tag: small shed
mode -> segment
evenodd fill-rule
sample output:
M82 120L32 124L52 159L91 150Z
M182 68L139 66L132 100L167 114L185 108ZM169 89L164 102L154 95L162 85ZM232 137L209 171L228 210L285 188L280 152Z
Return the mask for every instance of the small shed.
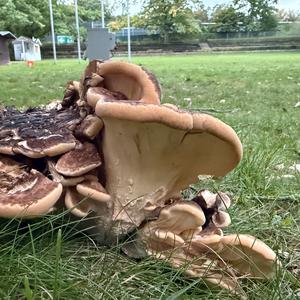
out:
M0 31L0 65L9 63L10 62L10 58L8 45L10 41L16 39L16 38L11 32L7 31Z
M22 36L20 36L20 37L13 41L15 60L19 60L18 61L22 60L26 61L30 60L32 61L41 60L41 56L40 47L42 44L40 40L33 37L32 39Z

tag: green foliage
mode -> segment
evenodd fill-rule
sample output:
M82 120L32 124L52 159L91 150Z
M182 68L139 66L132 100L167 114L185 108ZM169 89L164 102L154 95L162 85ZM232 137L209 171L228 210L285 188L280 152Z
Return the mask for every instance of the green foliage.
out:
M34 36L41 36L48 32L49 32L49 17L48 0L0 0L0 26L1 30L8 30L17 35L23 35L31 37Z
M0 0L0 26L1 30L8 30L18 36L22 35L30 37L41 37L50 32L50 21L48 0ZM56 34L63 34L76 36L75 19L75 14L73 1L52 1L54 24ZM101 9L99 1L89 0L78 0L78 11L80 22L97 20L101 19ZM105 17L106 21L110 21L112 7L107 5L105 8Z
M144 8L143 15L145 23L145 27L159 32L163 38L164 42L168 42L169 38L177 38L183 35L192 35L200 32L200 28L198 23L195 18L189 2L190 1L184 0L147 0Z
M246 11L245 15L247 19L246 26L248 31L254 30L255 31L271 31L276 29L278 25L278 20L275 15L275 6L279 0L234 0L234 2L236 9L242 11Z
M219 5L215 10L213 15L213 19L216 24L213 29L218 32L236 32L241 31L242 26L245 20L245 15L242 13L238 11L232 6Z

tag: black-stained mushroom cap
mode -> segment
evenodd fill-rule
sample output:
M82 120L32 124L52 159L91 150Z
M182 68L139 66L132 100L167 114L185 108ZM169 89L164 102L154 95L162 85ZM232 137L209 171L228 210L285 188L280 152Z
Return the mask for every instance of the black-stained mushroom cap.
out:
M18 163L10 158L0 155L0 216L13 218L16 217L29 218L47 214L59 199L62 193L62 185L52 181L39 172L33 169L28 171L22 164Z

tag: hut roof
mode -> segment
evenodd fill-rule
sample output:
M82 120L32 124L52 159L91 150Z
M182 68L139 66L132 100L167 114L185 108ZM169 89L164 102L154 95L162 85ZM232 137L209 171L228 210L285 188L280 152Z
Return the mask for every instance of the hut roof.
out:
M10 39L16 39L16 37L9 31L0 31L0 36L3 37Z

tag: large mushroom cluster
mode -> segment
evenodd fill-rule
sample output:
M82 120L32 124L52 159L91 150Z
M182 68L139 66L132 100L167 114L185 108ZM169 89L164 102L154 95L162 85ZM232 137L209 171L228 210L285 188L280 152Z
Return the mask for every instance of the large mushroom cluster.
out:
M0 108L0 217L32 218L46 214L62 203L71 213L80 218L92 220L91 233L102 244L110 245L126 241L122 249L129 256L139 258L149 255L166 260L176 267L183 267L187 274L203 278L207 281L233 291L239 291L238 277L269 278L278 265L275 253L264 243L249 235L237 234L224 235L222 230L230 225L228 210L231 201L227 195L221 192L215 194L203 189L192 199L183 199L182 192L191 184L199 181L199 176L221 177L225 175L236 167L242 157L242 147L239 139L232 128L210 115L179 110L175 105L160 103L161 95L160 85L153 74L139 66L123 62L112 61L108 62L92 61L87 67L80 81L69 82L63 100L51 103L47 106L20 111L13 108Z

